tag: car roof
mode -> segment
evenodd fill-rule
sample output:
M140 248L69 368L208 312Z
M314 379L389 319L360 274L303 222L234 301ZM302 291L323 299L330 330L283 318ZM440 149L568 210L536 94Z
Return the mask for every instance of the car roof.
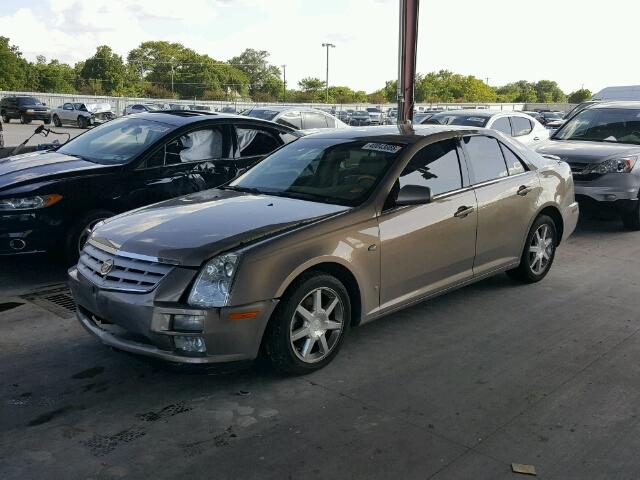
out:
M159 110L155 111L137 113L126 116L132 118L145 118L164 123L176 126L180 126L207 120L217 119L222 120L227 119L245 122L258 123L276 126L281 129L293 130L285 126L265 120L247 116L229 113L223 113L204 111L182 110Z
M488 118L501 113L509 113L512 111L506 112L495 110L488 110L484 109L480 110L470 109L463 109L459 110L448 110L437 112L433 115L447 114L445 115L461 115L459 116L471 115L484 118Z
M596 102L586 107L590 109L611 108L636 109L640 109L640 101L603 101L601 102Z
M324 129L302 138L305 139L338 139L354 141L365 141L385 143L386 142L399 142L407 144L414 143L426 137L433 135L450 132L457 132L461 134L484 132L490 133L494 130L465 126L439 125L415 125L409 128L395 125L387 126L356 127L337 129Z
M291 110L302 111L318 111L323 113L330 114L330 112L319 108L304 106L287 106L273 105L275 106L270 106L254 107L247 111L249 112L262 110L271 111L283 112Z

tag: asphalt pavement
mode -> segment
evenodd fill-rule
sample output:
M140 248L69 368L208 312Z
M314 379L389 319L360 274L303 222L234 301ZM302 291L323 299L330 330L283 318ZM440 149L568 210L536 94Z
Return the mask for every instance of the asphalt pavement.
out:
M32 135L37 127L45 123L36 119L29 124L20 124L18 120L13 119L10 123L2 123L5 147L14 147L20 144L31 135ZM41 144L52 143L57 138L61 144L65 142L68 134L73 138L87 130L72 126L66 127L56 127L52 124L46 126L57 132L64 133L61 135L50 134L47 138L42 135L36 135L29 141L27 145L34 146Z
M283 377L261 368L234 366L201 369L179 368L118 352L104 346L83 330L69 311L56 309L27 293L64 280L64 269L43 256L0 259L0 479L378 479L520 479L531 478L511 472L511 463L534 465L540 479L631 479L640 477L640 327L640 233L625 232L618 222L581 221L577 232L560 248L549 277L536 285L519 285L503 274L352 330L339 356L325 369L304 377Z

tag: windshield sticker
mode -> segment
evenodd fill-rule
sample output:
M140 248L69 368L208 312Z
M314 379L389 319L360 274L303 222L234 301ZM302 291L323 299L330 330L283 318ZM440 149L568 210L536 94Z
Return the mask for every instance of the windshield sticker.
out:
M396 145L377 143L367 143L361 148L364 150L368 150L377 151L394 154L398 152L403 147Z

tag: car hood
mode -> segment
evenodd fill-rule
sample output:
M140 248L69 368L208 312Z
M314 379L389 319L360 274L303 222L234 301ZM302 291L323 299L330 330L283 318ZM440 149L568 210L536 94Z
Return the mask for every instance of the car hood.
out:
M41 151L17 155L0 159L0 192L5 189L27 182L33 182L41 180L49 179L49 177L91 170L100 170L112 167L108 166L96 164L76 157L54 152L43 152Z
M198 266L218 253L288 230L312 221L348 210L349 207L264 195L257 195L225 190L213 189L181 197L113 217L96 228L92 237L93 242L133 254L145 255L188 266Z
M585 163L599 163L610 157L619 155L640 154L640 146L625 144L619 144L604 142L557 140L552 139L537 147L536 151L541 154L549 154L558 156L564 161L570 163L574 162Z

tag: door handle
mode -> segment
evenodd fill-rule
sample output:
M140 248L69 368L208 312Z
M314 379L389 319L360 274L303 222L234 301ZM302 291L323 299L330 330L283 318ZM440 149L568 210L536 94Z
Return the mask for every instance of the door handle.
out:
M539 137L535 137L534 136L533 141L538 141L541 139Z
M526 186L522 185L523 186L520 186L517 192L518 195L521 196L526 196L527 194L533 190L533 188L531 187Z
M462 206L458 208L458 210L454 213L454 217L459 218L464 218L466 217L474 211L474 207L464 206Z

